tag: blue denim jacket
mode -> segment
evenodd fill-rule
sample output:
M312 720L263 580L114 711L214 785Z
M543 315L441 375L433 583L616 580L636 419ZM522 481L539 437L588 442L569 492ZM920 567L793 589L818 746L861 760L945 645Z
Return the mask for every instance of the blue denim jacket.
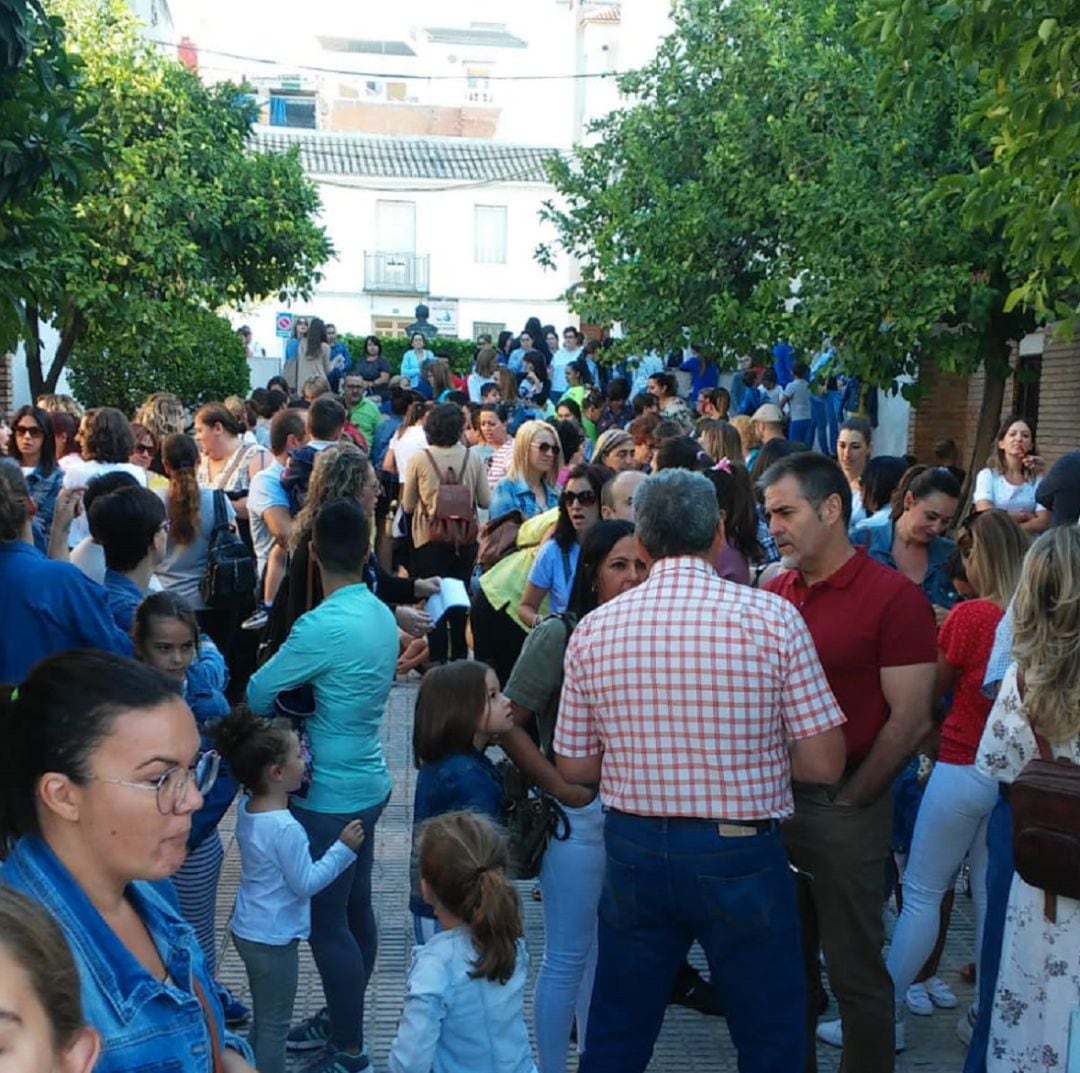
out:
M933 605L950 610L959 598L950 578L947 564L955 546L953 541L940 537L934 537L928 547L928 568L921 584L922 590ZM871 524L853 531L850 536L853 545L866 547L869 557L896 570L897 565L892 553L894 533L893 521L887 519L881 524Z
M482 753L472 749L469 753L452 754L431 763L422 763L417 778L414 800L414 828L413 851L410 864L411 891L410 896L410 912L432 918L434 911L420 895L418 864L415 851L415 834L424 820L456 810L471 810L487 815L497 823L502 821L503 791L500 770Z
M467 927L462 926L436 935L424 945L414 947L399 1028L388 1059L389 1073L411 1073L421 1070L437 1073L535 1073L523 1008L527 961L524 940L517 941L517 960L514 973L505 984L470 977L478 956Z
M521 511L524 519L530 518L558 505L559 493L556 488L545 483L546 502L538 503L535 495L525 478L517 479L508 476L499 481L493 490L489 510L489 516L495 518L512 510L517 509Z
M23 836L0 871L0 879L40 903L59 924L71 948L79 972L85 1020L102 1034L102 1051L94 1073L210 1073L212 1061L207 1021L191 980L197 978L208 1001L219 1041L250 1059L251 1053L245 1042L225 1031L216 990L193 932L167 898L152 883L137 881L128 886L128 897L148 931L169 974L168 983L159 982L132 955L98 913L71 874L39 836Z

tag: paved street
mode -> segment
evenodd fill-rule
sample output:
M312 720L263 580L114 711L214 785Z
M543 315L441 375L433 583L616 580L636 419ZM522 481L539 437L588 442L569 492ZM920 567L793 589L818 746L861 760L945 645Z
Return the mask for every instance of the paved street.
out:
M377 966L368 993L366 1035L375 1070L382 1073L396 1028L411 943L411 919L407 914L409 841L415 773L411 763L411 731L415 686L407 684L394 687L384 728L384 742L395 791L378 827L373 884L380 943ZM718 1073L736 1070L735 1054L722 1019L707 1018L684 1009L670 1008L649 1070L659 1073ZM940 1010L931 1018L908 1017L909 1050L897 1060L897 1073L955 1073L962 1068L964 1050L954 1031L958 1013ZM219 977L238 995L246 998L247 988L242 963L228 942L225 928L240 869L230 815L221 828L227 851L220 891L219 909L222 949ZM959 980L956 969L971 958L972 926L970 901L959 897L941 973L965 1004L972 991ZM542 951L543 928L540 905L529 896L532 884L521 885L532 974L538 967ZM301 975L296 1007L297 1019L322 1005L320 983L307 949L302 948ZM819 1048L819 1071L830 1073L838 1068L839 1051L823 1046ZM526 1011L531 1026L531 1010Z

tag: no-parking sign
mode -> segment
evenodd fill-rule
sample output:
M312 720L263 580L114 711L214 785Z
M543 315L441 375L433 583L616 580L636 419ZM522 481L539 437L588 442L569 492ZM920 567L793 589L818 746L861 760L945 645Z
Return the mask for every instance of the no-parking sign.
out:
M288 338L292 335L294 323L294 314L287 311L281 311L276 314L276 336L279 338Z

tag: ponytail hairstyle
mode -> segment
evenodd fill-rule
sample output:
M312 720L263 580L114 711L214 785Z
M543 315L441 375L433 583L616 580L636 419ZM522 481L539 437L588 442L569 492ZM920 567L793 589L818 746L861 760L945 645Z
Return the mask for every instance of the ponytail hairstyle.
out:
M469 977L507 983L517 968L517 942L523 935L518 894L506 877L508 854L506 838L488 817L473 812L454 811L431 818L420 827L418 839L419 871L437 902L467 925L478 956Z
M267 719L258 717L245 705L238 705L230 714L208 726L207 731L215 746L243 786L256 793L266 789L266 768L285 763L293 743L294 731L290 721L286 719Z
M200 507L200 490L196 475L200 460L199 450L194 440L184 433L172 433L165 438L161 450L163 463L169 476L168 497L168 514L170 525L169 540L175 544L188 545L194 542L199 525Z
M931 467L924 465L915 465L908 468L901 478L892 497L892 521L895 522L905 511L904 501L908 492L912 494L914 500L922 500L936 493L940 493L954 499L959 499L961 490L960 483L950 471L943 467Z
M201 406L195 416L195 421L212 429L214 425L220 424L226 434L236 437L241 437L246 430L244 421L240 420L221 402L208 402Z
M40 833L37 790L39 779L48 772L62 774L78 785L86 782L90 769L90 758L111 731L115 719L124 712L152 708L180 697L179 684L128 657L92 650L77 650L50 656L36 664L27 677L1 706L0 719L5 729L5 745L0 757L0 856L5 856L16 840L24 835Z

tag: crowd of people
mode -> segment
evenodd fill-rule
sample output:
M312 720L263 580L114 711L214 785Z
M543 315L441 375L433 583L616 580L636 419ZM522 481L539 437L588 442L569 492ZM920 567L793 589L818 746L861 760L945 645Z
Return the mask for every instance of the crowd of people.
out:
M613 368L594 341L531 320L520 333L479 340L472 369L458 376L417 331L395 375L374 335L355 358L319 318L301 318L281 376L250 394L197 405L156 392L133 415L47 395L11 415L0 478L0 569L8 626L0 637L6 747L0 765L0 1018L27 1073L151 1070L284 1073L288 1052L309 1052L305 1073L349 1073L372 1068L364 1037L365 998L379 943L371 890L379 820L395 790L382 749L382 723L394 681L419 678L412 737L417 772L408 910L416 943L388 1068L397 1073L565 1073L573 1049L583 1073L645 1070L670 1003L725 1018L743 1069L814 1070L816 1041L842 1048L844 1069L891 1072L909 1018L959 1006L938 969L959 873L966 866L975 915L975 1002L958 1016L969 1072L1064 1069L1080 986L1080 900L1014 872L1009 789L1038 755L1080 758L1080 451L1045 465L1023 416L1004 420L965 514L955 444L941 442L932 461L875 455L866 395L795 362L740 373L729 391L702 349ZM232 808L242 874L227 928L248 975L251 1010L217 981L217 893L224 852L218 825ZM536 879L523 889L542 903L545 942L533 997L535 1053L525 1019L526 957L516 878ZM309 943L327 1005L294 1023L300 943ZM526 872L523 804L543 820ZM692 943L704 950L707 979L687 962ZM895 901L898 920L887 943L883 907Z

